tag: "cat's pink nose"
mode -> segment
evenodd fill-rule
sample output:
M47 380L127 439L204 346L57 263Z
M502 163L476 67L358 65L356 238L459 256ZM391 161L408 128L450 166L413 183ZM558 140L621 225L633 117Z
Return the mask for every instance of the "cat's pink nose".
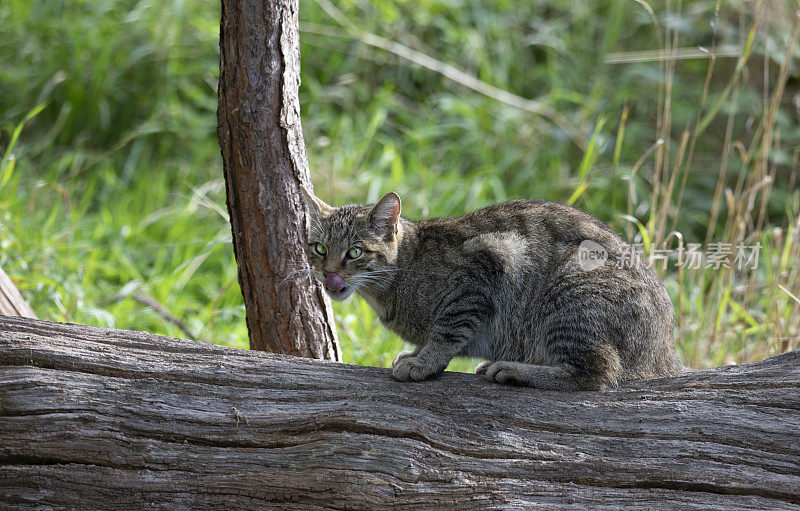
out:
M331 291L336 292L340 291L346 287L346 282L342 277L335 273L331 273L326 276L325 281L325 287Z

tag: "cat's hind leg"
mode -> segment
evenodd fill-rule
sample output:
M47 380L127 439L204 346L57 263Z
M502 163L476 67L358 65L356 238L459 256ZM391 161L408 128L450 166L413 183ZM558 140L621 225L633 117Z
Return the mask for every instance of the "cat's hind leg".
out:
M574 369L569 366L556 366L558 367L536 365L507 361L498 361L496 362L484 362L485 366L477 368L490 379L498 383L531 387L544 390L573 391L581 389L574 375Z
M609 346L596 346L591 352L590 360L575 358L576 365L566 363L550 366L529 364L511 361L484 362L475 369L477 374L486 374L487 378L498 383L524 386L547 390L569 391L582 390L602 390L616 387L621 370L619 357L615 349Z
M487 360L483 362L482 362L477 366L475 370L475 374L485 374L488 367L492 365L494 361Z

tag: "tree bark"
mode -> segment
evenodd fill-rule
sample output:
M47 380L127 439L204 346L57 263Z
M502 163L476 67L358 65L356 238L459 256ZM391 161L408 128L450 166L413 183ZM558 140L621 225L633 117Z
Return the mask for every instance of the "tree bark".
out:
M299 183L311 187L299 113L298 89L300 77L297 0L223 0L220 34L220 76L218 94L218 136L220 141L235 255L239 270L239 280L244 298L251 348L300 356L336 360L340 358L333 317L327 296L311 274L305 252L307 211L299 192Z
M195 343L142 333L50 323L20 318L0 318L0 507L271 509L528 509L533 506L659 509L796 508L800 501L800 350L746 366L729 366L666 379L635 382L615 391L563 393L499 386L476 375L449 373L426 383L393 382L389 370L325 362Z

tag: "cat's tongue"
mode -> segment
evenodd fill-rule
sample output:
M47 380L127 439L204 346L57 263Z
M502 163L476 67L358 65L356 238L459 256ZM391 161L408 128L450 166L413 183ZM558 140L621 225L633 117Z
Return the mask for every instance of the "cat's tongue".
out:
M346 282L342 277L335 273L331 273L326 276L325 281L325 287L331 291L336 292L340 291L346 287Z

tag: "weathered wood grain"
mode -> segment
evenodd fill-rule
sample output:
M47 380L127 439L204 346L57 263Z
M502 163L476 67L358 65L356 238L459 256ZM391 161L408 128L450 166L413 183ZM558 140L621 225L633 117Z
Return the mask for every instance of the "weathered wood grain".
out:
M498 386L475 375L450 373L426 383L397 383L387 370L233 349L140 333L1 317L0 322L0 506L19 507L263 509L528 509L537 507L673 509L750 508L763 510L800 507L800 352L787 353L756 364L697 372L671 379L638 382L613 392L562 393Z
M22 297L19 291L10 278L1 267L0 269L0 314L10 316L21 316L31 318L37 318L32 309Z

